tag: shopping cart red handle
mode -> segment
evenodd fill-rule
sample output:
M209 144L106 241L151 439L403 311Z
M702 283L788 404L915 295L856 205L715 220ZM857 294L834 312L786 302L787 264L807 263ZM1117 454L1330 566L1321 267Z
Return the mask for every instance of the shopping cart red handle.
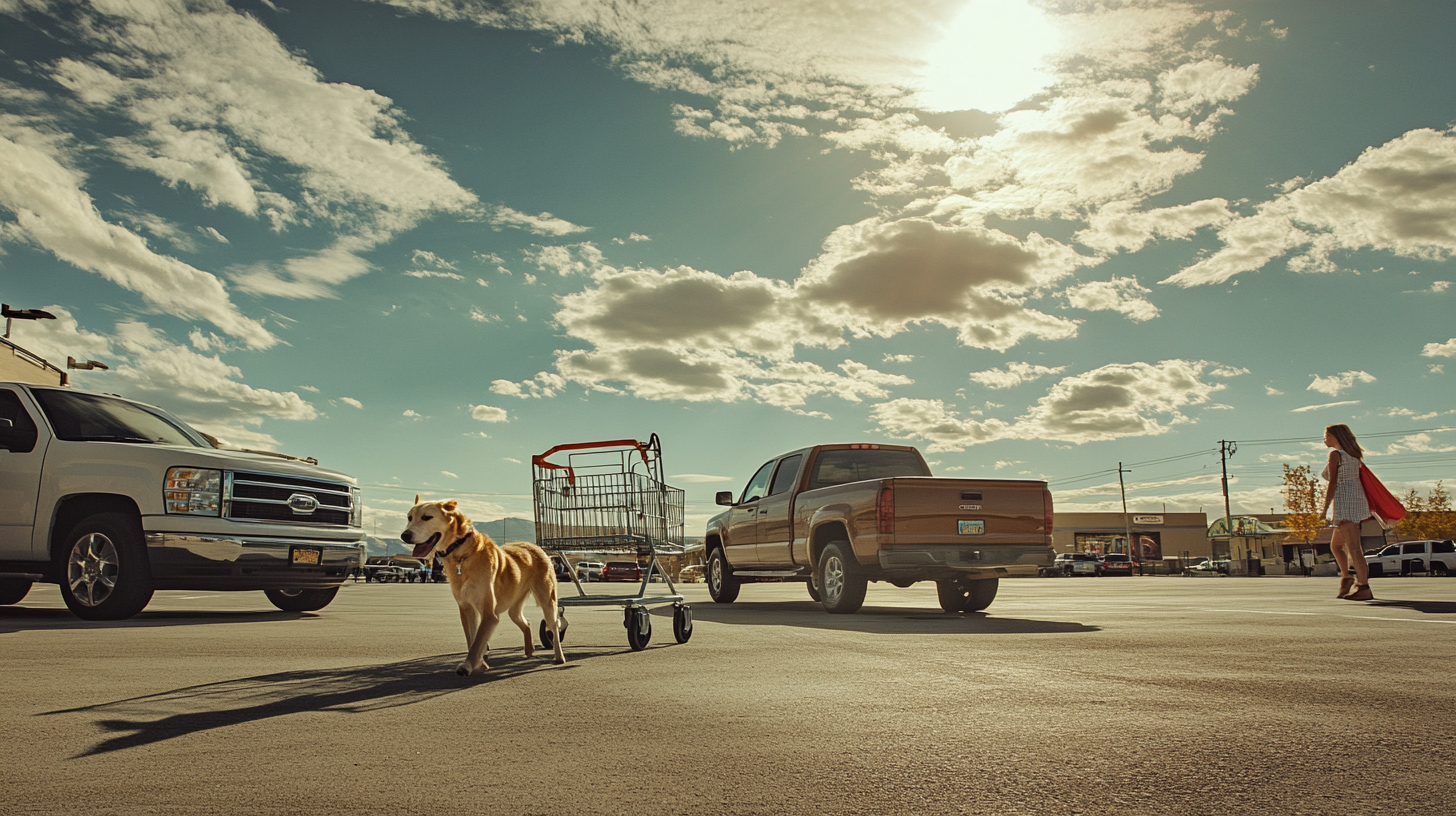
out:
M598 448L635 448L642 457L644 464L649 464L647 446L636 440L628 439L624 440L564 444L556 446L541 454L532 456L532 466L553 470L562 469L567 470L569 484L574 485L574 470L571 466L556 464L546 461L547 457L562 451L578 450ZM649 444L656 441L654 433L654 439Z

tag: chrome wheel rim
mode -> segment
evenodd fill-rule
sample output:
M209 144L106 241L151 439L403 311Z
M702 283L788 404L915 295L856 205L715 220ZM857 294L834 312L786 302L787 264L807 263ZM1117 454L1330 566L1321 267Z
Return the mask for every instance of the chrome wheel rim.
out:
M838 601L843 591L845 579L844 566L838 556L831 556L824 562L823 576L821 592L824 598L832 604Z
M105 602L114 592L119 566L119 557L114 543L104 534L93 533L79 539L73 547L69 556L67 581L72 595L78 602L87 607L95 607Z
M300 589L281 589L276 591L281 595L290 598L295 598L299 596L304 592Z
M709 578L711 591L715 594L721 592L722 586L722 563L721 559L715 556L712 560L709 567Z

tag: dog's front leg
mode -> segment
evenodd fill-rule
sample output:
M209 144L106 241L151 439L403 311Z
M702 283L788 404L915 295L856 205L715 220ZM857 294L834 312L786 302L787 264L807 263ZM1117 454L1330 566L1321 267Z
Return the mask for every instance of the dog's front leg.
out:
M484 659L489 640L499 622L499 617L495 610L494 596L490 595L484 598L480 609L471 611L479 614L478 623L470 642L466 662L457 667L457 674L464 676L476 671L489 668Z
M468 675L472 666L468 658L480 622L478 613L469 604L460 604L459 609L461 621L464 632L467 651L467 660L460 663L456 669L458 675Z

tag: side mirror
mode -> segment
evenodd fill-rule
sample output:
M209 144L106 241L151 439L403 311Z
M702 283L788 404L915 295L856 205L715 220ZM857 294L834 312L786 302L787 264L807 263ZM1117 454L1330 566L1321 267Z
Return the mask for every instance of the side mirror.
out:
M717 505L730 506L734 505L734 496L732 492L726 491L720 491L716 493L715 502Z

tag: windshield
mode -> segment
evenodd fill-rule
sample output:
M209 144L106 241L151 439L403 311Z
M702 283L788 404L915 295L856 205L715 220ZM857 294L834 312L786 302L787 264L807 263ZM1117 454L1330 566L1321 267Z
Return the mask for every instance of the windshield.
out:
M815 460L808 490L870 479L901 477L927 477L931 474L916 452L901 450L858 449L822 450Z
M184 429L180 422L139 405L118 399L97 395L37 388L34 394L59 438L68 441L101 441L205 447L202 442Z

